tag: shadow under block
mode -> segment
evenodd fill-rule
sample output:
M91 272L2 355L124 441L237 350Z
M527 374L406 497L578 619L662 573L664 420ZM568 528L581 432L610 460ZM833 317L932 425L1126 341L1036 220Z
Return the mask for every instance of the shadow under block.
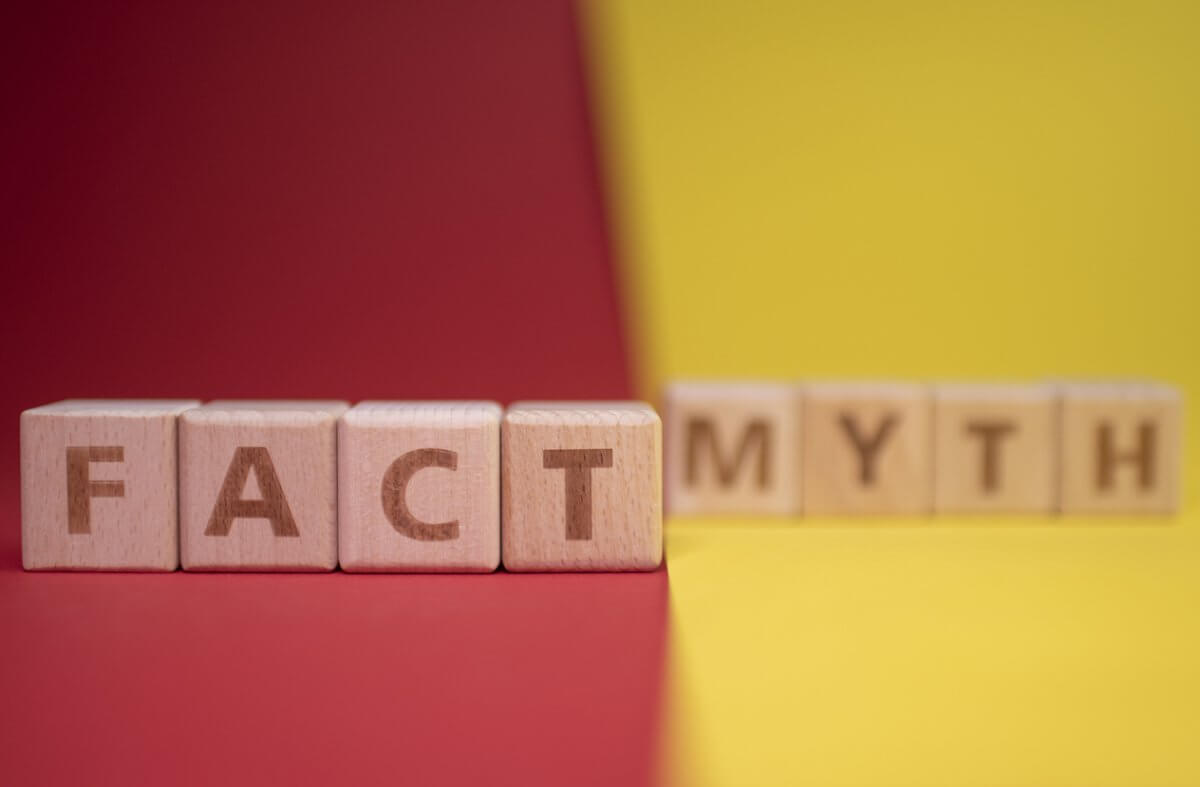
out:
M337 566L337 420L348 406L341 402L309 401L217 402L186 412L180 419L180 540L182 565L185 570L329 571Z
M662 423L652 407L637 402L529 403L514 404L506 413L502 427L502 543L504 567L511 571L594 571L653 570L661 564L663 543L662 516Z
M900 383L817 383L804 386L803 429L805 444L802 458L804 512L811 514L929 513L932 507L931 392L926 385Z
M188 400L68 400L24 411L21 416L22 561L25 569L171 571L179 566L177 486L177 416L200 402Z
M761 382L676 382L664 391L666 497L671 514L799 514L801 507L800 461L801 453L801 395L795 384Z
M1057 447L1057 396L1053 386L1034 384L947 384L934 386L934 509L940 513L1001 512L1049 513L1056 507Z
M1062 408L1061 441L1062 459L1060 500L1063 513L1170 513L1178 508L1180 489L1182 402L1177 390L1158 383L1068 383L1059 387Z
M490 572L498 568L500 557L500 427L502 408L493 402L362 402L343 414L338 426L338 525L339 561L343 571L378 572Z

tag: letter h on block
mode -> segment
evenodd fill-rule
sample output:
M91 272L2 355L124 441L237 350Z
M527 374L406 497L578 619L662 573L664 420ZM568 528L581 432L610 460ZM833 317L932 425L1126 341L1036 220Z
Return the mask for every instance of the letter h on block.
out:
M509 571L589 571L654 570L662 559L661 421L652 408L641 403L601 402L593 403L522 403L511 406L502 424L502 561Z

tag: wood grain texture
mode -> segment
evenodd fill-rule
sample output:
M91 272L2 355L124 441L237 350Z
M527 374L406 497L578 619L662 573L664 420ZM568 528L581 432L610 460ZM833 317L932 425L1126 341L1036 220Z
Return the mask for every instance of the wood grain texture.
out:
M795 383L748 382L676 382L664 390L665 466L665 487L668 511L679 514L798 514L801 509L801 395Z
M337 419L348 409L345 402L309 401L216 401L185 413L180 420L180 546L184 570L329 571L337 565Z
M652 407L638 402L516 403L506 413L502 427L502 543L504 567L511 571L593 571L654 570L662 560L662 424Z
M809 514L874 513L928 513L932 506L931 393L926 385L903 383L848 382L844 383L815 383L804 386L803 428L805 441L803 459L804 510Z
M1062 401L1061 445L1062 451L1060 504L1064 513L1171 513L1178 509L1180 489L1182 402L1179 392L1170 386L1147 382L1067 383L1060 386Z
M348 410L339 421L338 457L339 562L344 571L371 572L491 572L500 562L500 425L503 409L494 402L446 402L363 402Z
M940 513L989 512L1050 512L1056 508L1058 461L1057 395L1053 386L1040 384L945 384L934 386L934 509Z
M177 416L200 402L192 400L68 400L24 411L21 417L22 559L25 569L171 571L179 565L177 486Z

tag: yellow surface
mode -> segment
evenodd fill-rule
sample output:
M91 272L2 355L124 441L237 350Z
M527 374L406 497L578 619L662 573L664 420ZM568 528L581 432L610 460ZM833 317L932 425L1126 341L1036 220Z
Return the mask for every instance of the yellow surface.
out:
M619 244L647 396L665 379L694 376L972 378L1145 375L1177 383L1192 402L1200 391L1200 55L1200 3L651 3L617 0L585 8ZM1175 519L807 519L791 521L670 521L667 534L673 609L672 767L679 780L694 784L939 785L1200 785L1200 479L1194 462L1187 467L1186 510ZM1200 457L1197 430L1188 427L1187 454Z

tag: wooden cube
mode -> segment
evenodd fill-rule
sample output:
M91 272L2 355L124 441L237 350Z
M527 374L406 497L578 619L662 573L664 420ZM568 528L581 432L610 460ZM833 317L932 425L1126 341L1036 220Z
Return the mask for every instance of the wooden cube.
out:
M546 403L529 402L515 405L506 412L502 427L502 545L504 566L511 571L585 571L654 570L662 558L662 487L661 420L650 406L636 402Z
M675 514L799 514L801 507L800 459L801 451L801 400L798 386L792 384L761 382L681 382L670 385L665 391L666 467L667 508Z
M379 572L488 572L496 570L500 559L500 427L502 408L494 402L362 402L344 414L339 423L338 452L339 562L344 571Z
M847 383L816 383L805 386L802 421L805 438L803 461L804 508L808 514L894 513L929 513L932 504L931 395L928 386L904 383Z
M200 402L191 400L68 400L24 411L21 417L22 558L25 569L174 571L179 565L177 486L177 416Z
M218 401L187 412L180 418L180 535L182 564L185 570L250 571L330 571L337 565L337 420L348 407L344 402L308 401Z
M1180 488L1182 405L1178 391L1162 384L1136 383L1079 383L1062 385L1062 437L1061 506L1064 513L1108 512L1119 513L1170 513L1178 508Z
M940 513L997 512L1051 512L1056 506L1057 442L1057 396L1053 386L1034 384L942 384L934 387L934 508Z

